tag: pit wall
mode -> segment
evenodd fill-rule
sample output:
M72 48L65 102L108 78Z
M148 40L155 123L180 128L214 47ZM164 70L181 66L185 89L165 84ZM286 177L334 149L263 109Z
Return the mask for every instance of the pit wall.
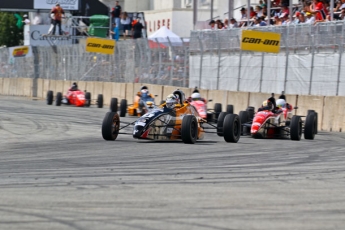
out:
M318 113L318 124L319 130L341 132L345 127L345 97L341 96L316 96L294 95L286 95L288 103L298 107L294 114L304 116L307 114L307 110L312 109ZM48 90L52 90L55 96L57 92L66 92L73 82L69 81L41 79L17 78L0 78L0 95L35 97L41 99L45 99ZM212 99L208 104L208 108L213 108L215 103L221 103L224 112L228 104L234 105L234 113L238 114L241 110L245 110L249 106L253 106L257 109L261 105L263 101L270 97L270 94L264 93L237 92L222 90L204 90L200 89L201 96L209 100ZM102 82L93 82L81 81L77 84L81 90L85 90L91 93L92 99L96 100L99 93L104 95L104 105L108 106L112 97L116 97L120 100L126 98L129 104L133 103L134 96L143 84L139 83L124 83ZM157 85L145 84L149 88L149 92L156 96L156 103L158 103L178 87ZM193 89L180 87L187 97L191 95Z

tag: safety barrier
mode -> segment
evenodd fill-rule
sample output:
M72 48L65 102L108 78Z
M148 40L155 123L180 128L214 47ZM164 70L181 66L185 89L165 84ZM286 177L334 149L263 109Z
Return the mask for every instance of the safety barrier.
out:
M345 127L345 97L341 96L322 96L300 95L286 95L288 102L299 109L295 110L296 115L306 116L309 109L315 110L318 114L318 126L320 130L329 131L342 132ZM26 78L0 78L0 95L23 96L30 97L34 96L41 99L45 99L48 90L53 90L55 95L57 92L66 92L73 81L40 79L36 79ZM266 93L237 92L222 90L210 90L200 89L202 96L212 101L208 103L209 109L213 107L215 103L221 103L223 111L226 111L226 105L231 104L234 106L234 113L239 113L239 111L244 110L249 106L253 106L257 109L259 105L261 105L263 100L267 99L271 95ZM120 100L126 98L129 104L133 103L134 95L141 87L142 83L124 83L104 82L78 81L79 88L87 91L91 93L93 99L97 99L98 94L103 94L105 106L109 105L112 97L116 97ZM147 84L152 94L156 95L156 104L162 100L177 88L173 86L153 85ZM179 88L186 93L186 97L192 94L193 88Z

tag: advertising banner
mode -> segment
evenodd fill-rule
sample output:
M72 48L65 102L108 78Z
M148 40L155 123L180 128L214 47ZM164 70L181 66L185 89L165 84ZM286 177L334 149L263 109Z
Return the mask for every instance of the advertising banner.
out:
M50 43L46 40L48 39L55 40L59 40L59 44L63 44L65 45L72 44L72 40L70 36L58 36L50 38L48 38L41 35L43 35L47 34L50 27L50 25L25 25L24 30L24 45L39 46L50 46ZM65 34L70 34L72 33L72 29L67 27L63 25L62 28ZM56 28L56 33L57 35L58 28Z
M59 3L62 9L67 10L79 10L79 0L34 0L34 9L47 9L51 10L54 6L55 8L56 3Z
M15 47L10 47L9 50L9 55L11 58L26 57L32 57L32 48L29 46L17 46Z
M280 33L267 32L248 30L243 30L242 32L241 45L241 49L251 51L262 52L279 53L280 49L281 35Z
M100 38L88 37L86 41L86 52L91 52L107 54L111 55L114 54L115 46L115 40L111 39L104 39Z

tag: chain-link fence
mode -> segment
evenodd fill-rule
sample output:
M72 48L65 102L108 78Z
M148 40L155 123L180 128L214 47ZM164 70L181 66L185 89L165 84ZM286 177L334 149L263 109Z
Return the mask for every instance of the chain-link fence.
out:
M320 95L326 95L330 96L341 95L345 96L345 61L343 57L345 41L344 37L345 25L343 21L320 23L313 25L308 24L268 27L251 27L245 29L275 32L282 34L279 54L244 51L240 50L242 29L238 28L227 30L192 31L190 41L190 87L198 86L201 88L238 91L261 92L267 93L284 91L289 94Z
M189 61L189 45L181 39L181 43L175 44L170 43L161 44L157 41L152 41L145 39L129 39L117 43L114 55L106 55L86 52L84 43L72 45L49 47L32 47L34 56L29 58L10 58L9 51L7 48L0 49L0 58L1 62L0 77L22 77L31 78L35 77L47 79L66 80L102 81L121 82L135 82L178 86L182 87L188 85Z

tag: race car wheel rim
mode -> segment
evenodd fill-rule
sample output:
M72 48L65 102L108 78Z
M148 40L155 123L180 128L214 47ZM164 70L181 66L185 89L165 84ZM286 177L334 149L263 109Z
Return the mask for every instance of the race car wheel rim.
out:
M191 134L192 138L195 138L196 136L196 122L193 120L191 124Z
M115 114L113 118L112 131L112 133L113 137L117 137L119 128L119 120L117 116L117 114Z

